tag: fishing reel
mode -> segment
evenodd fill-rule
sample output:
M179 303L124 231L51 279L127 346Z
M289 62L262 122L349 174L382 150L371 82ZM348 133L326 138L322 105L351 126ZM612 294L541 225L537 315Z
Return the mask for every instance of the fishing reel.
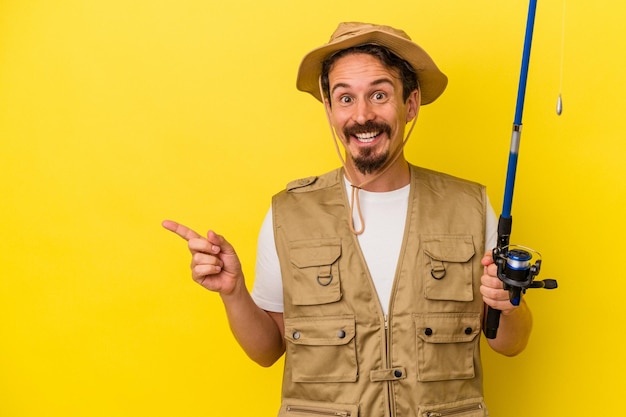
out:
M497 275L504 285L504 289L509 291L509 297L512 304L516 306L520 304L522 296L528 288L538 288L553 289L557 288L557 281L553 279L535 281L534 278L539 274L541 266L541 254L529 248L521 246L512 245L507 247L498 247L493 250L493 257L494 261L497 266Z
M557 281L553 279L537 280L533 279L539 274L541 267L541 257L540 253L529 248L521 246L511 245L497 247L492 251L494 262L497 266L497 276L503 283L504 289L508 291L510 302L517 307L521 302L522 296L528 288L537 288L554 289L558 286ZM499 325L500 311L489 307L485 326L485 336L490 339L495 339Z

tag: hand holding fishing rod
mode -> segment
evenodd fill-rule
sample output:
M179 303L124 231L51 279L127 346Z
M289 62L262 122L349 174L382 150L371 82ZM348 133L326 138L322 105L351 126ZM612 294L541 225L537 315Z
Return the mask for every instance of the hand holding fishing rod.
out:
M503 283L504 289L509 291L509 297L512 304L516 306L520 304L522 296L528 288L543 288L550 289L557 288L556 280L533 281L539 273L541 264L540 254L534 250L521 246L514 246L509 244L512 226L511 209L517 162L521 137L522 117L532 38L537 0L531 0L529 6L517 99L516 107L507 172L503 209L498 225L498 237L497 246L493 251L493 258L497 268L497 276ZM488 339L496 339L501 311L489 306L485 326L485 334Z

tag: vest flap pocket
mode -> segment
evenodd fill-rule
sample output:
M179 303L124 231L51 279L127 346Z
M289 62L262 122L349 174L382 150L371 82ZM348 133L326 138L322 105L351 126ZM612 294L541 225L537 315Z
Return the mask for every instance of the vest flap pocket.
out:
M429 314L415 314L415 322L418 338L428 343L445 343L468 342L473 340L480 332L480 313L433 313Z
M292 264L299 268L303 268L327 265L331 265L336 262L341 254L341 242L339 238L328 238L326 239L318 239L312 240L291 242L290 247L290 259Z
M353 316L341 316L339 317L327 317L299 318L285 319L285 337L289 342L300 345L321 346L344 345L350 343L355 335L355 320Z
M413 315L417 338L416 351L419 381L438 381L462 379L472 379L475 375L475 357L478 351L480 324L480 313L433 313L429 314L417 314Z
M445 262L467 262L472 258L475 253L471 235L453 235L451 236L430 236L424 239L423 243L425 254L433 260Z
M341 239L337 237L295 241L289 243L289 257L291 264L291 270L293 278L291 287L284 287L287 291L285 301L298 305L321 305L336 302L341 299L341 291L339 267L339 259L341 255Z
M473 271L472 260L475 254L472 235L429 235L421 237L421 244L423 255L423 263L424 295L427 300L471 301L474 299L473 282Z
M327 317L311 317L285 318L285 338L287 342L287 348L285 370L290 375L293 382L353 382L357 380L358 370L356 355L355 332L356 323L354 316L331 316Z

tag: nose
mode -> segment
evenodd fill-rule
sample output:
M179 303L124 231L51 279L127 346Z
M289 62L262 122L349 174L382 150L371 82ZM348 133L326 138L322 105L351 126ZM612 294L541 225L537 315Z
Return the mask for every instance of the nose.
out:
M376 117L371 104L368 100L359 100L355 108L355 112L353 118L355 122L362 125L369 121L373 120Z

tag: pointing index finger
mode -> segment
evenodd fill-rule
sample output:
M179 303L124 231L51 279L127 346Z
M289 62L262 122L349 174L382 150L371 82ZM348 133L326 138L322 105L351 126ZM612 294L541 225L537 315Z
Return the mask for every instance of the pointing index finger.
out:
M168 220L162 221L162 226L166 229L176 234L187 241L193 238L197 238L202 237L198 233L187 227L174 221Z

